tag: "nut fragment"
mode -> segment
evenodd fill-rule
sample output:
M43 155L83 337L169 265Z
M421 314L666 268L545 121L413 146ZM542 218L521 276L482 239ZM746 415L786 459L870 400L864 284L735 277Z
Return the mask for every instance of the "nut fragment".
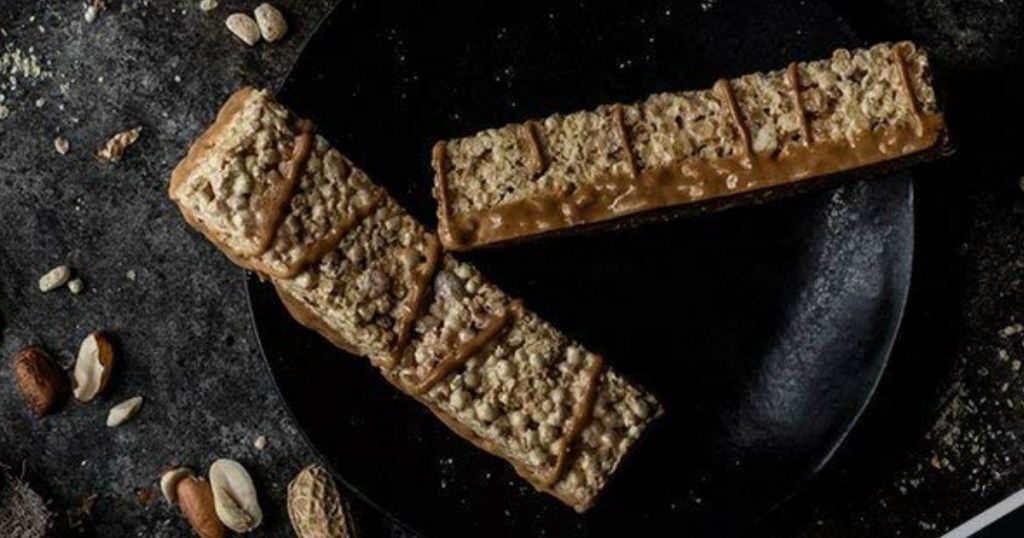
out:
M286 21L281 12L275 7L268 3L263 3L255 9L254 13L262 38L268 42L274 42L284 37L289 29Z
M248 46L252 46L260 40L260 28L253 18L243 13L235 13L227 17L225 23L227 27L231 32Z
M108 414L106 425L109 427L116 427L122 424L134 416L138 411L142 404L143 400L142 396L136 396L120 403L111 408Z
M54 139L54 145L55 149L58 153L62 155L66 155L69 151L70 147L69 143L67 139L63 137L58 137Z
M329 472L320 465L310 465L303 469L290 484L288 490L288 513L296 534L301 538L344 538L348 536L345 510L337 487Z
M74 278L67 283L67 285L72 294L76 295L81 293L84 289L84 285L83 281L79 278Z
M227 459L219 459L211 465L208 473L213 490L217 516L224 525L239 533L251 531L260 525L262 521L262 512L259 506L254 485L250 476L243 466L235 461Z
M97 157L102 161L110 163L116 163L122 160L125 150L137 141L143 127L139 126L119 133L110 138L101 150L97 153Z
M202 538L223 538L226 533L225 527L218 518L215 509L215 499L209 482L193 476L189 476L177 482L176 493L179 507L195 532Z
M172 504L177 503L177 487L179 482L187 477L193 476L192 470L187 467L176 467L165 472L161 475L160 482L160 488L166 500Z
M60 265L50 270L39 279L39 289L43 292L47 292L52 291L62 286L67 283L71 275L71 271L69 267L65 265Z
M93 332L81 344L75 366L74 375L75 386L74 391L75 398L83 402L89 402L98 394L104 390L108 382L114 361L113 346L103 332Z
M43 416L51 412L66 396L68 385L64 373L50 357L40 349L33 347L26 347L16 355L14 366L16 380L21 391L34 410L39 416Z
M86 8L84 17L86 22L90 23L94 22L98 14L106 8L106 0L93 0Z

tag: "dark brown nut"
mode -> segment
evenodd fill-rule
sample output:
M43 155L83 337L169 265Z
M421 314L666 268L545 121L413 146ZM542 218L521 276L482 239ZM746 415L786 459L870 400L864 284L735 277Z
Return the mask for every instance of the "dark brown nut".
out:
M40 416L46 415L53 411L67 397L68 383L65 374L49 356L39 348L27 347L20 351L15 359L14 367L16 380L21 391L36 413Z
M216 515L214 496L210 483L200 478L189 476L177 482L176 493L179 507L196 534L202 538L223 538L226 533L226 529Z

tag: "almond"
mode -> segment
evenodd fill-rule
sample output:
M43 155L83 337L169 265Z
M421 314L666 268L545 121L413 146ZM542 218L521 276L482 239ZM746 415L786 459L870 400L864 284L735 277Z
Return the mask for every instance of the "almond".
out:
M43 416L54 410L65 398L68 388L67 380L64 373L50 357L39 348L31 347L26 347L17 354L14 364L15 377L19 387L26 399L39 416Z
M74 370L74 397L81 402L89 402L107 386L115 359L112 345L108 337L102 332L94 332L85 339L80 347Z
M176 490L177 499L179 507L196 534L202 538L223 538L226 533L225 527L217 517L213 493L210 483L200 478L189 476L178 481Z

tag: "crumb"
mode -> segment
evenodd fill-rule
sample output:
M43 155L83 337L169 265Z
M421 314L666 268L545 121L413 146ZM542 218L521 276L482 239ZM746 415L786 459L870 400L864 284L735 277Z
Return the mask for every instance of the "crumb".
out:
M63 137L58 137L54 139L54 145L55 149L59 154L64 155L68 154L69 148L69 143L67 139Z
M217 8L218 6L218 0L200 0L199 6L202 11L207 12Z
M95 21L99 13L103 11L106 7L106 0L93 0L91 4L87 5L84 16L86 22L91 23Z
M128 280L134 282L136 281L137 275L135 270L128 270L125 275Z
M144 506L148 504L154 497L154 493L152 489L146 488L139 491L136 496L136 501L140 506Z
M266 447L267 443L267 439L265 435L260 435L255 439L254 443L254 447L258 450L262 450Z
M1006 337L1013 336L1022 332L1024 332L1024 326L1020 323L1017 323L1004 327L1000 332L1002 336Z
M142 128L141 126L114 135L96 155L102 161L112 163L120 162L127 148L136 142L141 132Z

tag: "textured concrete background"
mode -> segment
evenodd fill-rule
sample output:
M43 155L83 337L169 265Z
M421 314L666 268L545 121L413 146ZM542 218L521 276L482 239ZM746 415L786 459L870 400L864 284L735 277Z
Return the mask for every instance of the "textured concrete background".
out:
M160 498L141 505L138 492L155 488L159 467L178 462L203 470L218 456L240 459L254 474L267 518L258 536L290 536L283 505L286 483L312 457L275 394L255 347L240 272L185 227L164 194L170 170L225 96L241 84L274 85L332 0L279 0L293 28L285 42L248 49L225 31L222 19L233 10L250 10L258 1L223 0L214 12L200 12L197 0L116 0L90 24L80 2L0 1L0 118L0 174L0 356L9 358L25 344L41 345L67 366L85 334L101 328L114 334L121 359L108 393L88 406L70 402L59 413L42 420L33 419L13 385L9 369L0 367L0 461L25 475L50 501L64 527L67 512L95 493L96 502L80 533L99 536L185 536L188 526ZM933 536L1024 485L1024 372L1024 335L1003 332L1023 320L1024 200L1021 190L1024 101L1020 96L1022 1L882 0L839 3L867 40L912 37L932 48L944 75L959 152L955 158L918 171L918 247L913 292L904 331L879 395L833 465L807 491L764 523L759 531L771 536ZM65 290L41 295L35 282L50 266L69 263L86 282L87 292L74 297ZM142 136L120 165L100 165L92 155L111 134L141 124ZM138 417L116 430L103 424L110 405L139 393L147 399ZM364 536L400 534L358 505ZM52 144L56 136L67 137L71 152L59 156ZM267 447L256 451L253 441L266 435ZM36 58L39 71L26 64L16 58Z
M115 0L89 24L81 2L38 2L3 1L0 10L0 54L17 50L37 58L43 74L14 73L16 88L9 79L13 67L0 68L0 93L10 116L0 122L0 305L4 327L0 355L8 359L25 344L41 345L67 366L84 336L95 329L109 330L116 340L120 360L106 395L87 405L69 402L62 411L40 421L31 416L13 385L9 368L0 368L0 459L19 472L23 461L30 479L52 502L61 517L91 494L97 495L87 531L97 536L184 536L189 527L160 497L143 506L136 499L141 489L155 489L159 468L170 463L188 464L203 472L218 457L236 458L247 466L256 481L267 518L260 536L291 536L283 501L288 480L313 457L299 439L264 370L253 336L240 272L187 229L165 194L171 168L228 93L244 83L271 85L286 71L310 29L332 3L328 0L279 1L294 28L285 42L248 48L227 32L222 21L234 9L252 10L257 1L222 1L216 10L202 13L196 0ZM51 266L68 263L84 280L88 291L75 297L66 290L40 294L35 281ZM100 164L93 156L110 135L140 125L143 135L119 165ZM116 430L105 427L106 412L114 403L139 394L146 400L136 418ZM71 143L68 155L58 155L52 141L60 134ZM260 434L268 439L262 452L252 445Z

